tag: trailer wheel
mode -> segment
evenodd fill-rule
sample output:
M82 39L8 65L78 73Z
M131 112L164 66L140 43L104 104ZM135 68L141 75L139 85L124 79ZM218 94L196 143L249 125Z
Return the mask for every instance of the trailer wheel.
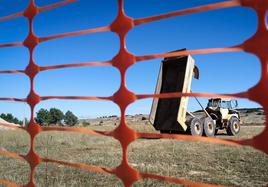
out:
M201 119L199 119L195 117L196 118L192 118L192 121L191 119L189 128L191 135L196 136L202 136L203 132L203 125L200 120Z
M240 122L238 118L233 116L234 117L231 117L228 123L228 125L226 130L228 135L232 135L233 136L239 134L240 130Z
M203 122L204 130L203 135L207 136L208 137L213 137L215 135L216 127L215 123L214 122L210 117L205 117L207 118L204 118Z

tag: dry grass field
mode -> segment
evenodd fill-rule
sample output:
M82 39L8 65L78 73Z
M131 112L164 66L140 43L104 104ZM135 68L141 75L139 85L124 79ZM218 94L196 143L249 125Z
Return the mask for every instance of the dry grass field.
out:
M191 142L172 140L151 139L149 140L139 140L131 144L128 150L129 163L139 171L174 177L230 186L244 186L242 187L264 186L268 184L268 156L261 152L248 147L217 145L209 143L191 141ZM38 135L36 139L36 149L39 154L44 157L99 166L110 167L115 167L120 164L122 153L119 142L111 138L98 136L93 136L76 133L50 132ZM37 167L35 179L39 186L123 186L121 181L113 175L99 174L61 165L44 163ZM14 160L0 155L0 178L7 179L18 183L22 185L27 183L29 175L29 168L26 162ZM2 130L0 133L0 148L13 152L22 154L26 154L29 148L29 137L25 132L14 130ZM217 135L218 138L235 138L239 139L251 137L261 132L265 126L243 126L240 135L236 137L225 136L224 131ZM117 126L113 120L98 119L90 122L86 128L101 130L111 130ZM146 122L142 125L135 124L135 118L130 117L128 120L131 127L139 131L148 132L155 132L151 125ZM142 181L138 181L134 186L179 186L174 184L153 180L146 180Z

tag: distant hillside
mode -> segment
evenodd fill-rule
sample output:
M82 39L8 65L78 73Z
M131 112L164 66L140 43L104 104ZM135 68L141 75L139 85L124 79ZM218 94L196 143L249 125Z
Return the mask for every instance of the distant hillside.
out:
M242 125L265 125L265 113L263 109L261 108L241 108L243 109L238 109L239 112L241 117ZM80 123L85 125L118 125L120 121L120 117L118 116L112 115L114 116L105 116L94 119L86 119L80 120ZM148 121L149 115L147 114L137 114L135 115L126 115L126 119L129 124L136 124L145 125L150 124L149 119ZM199 117L206 115L202 112L204 111L200 110L199 111L193 112L193 114Z
M0 119L0 123L7 124L9 125L18 126L18 125L11 123L10 123L6 121L1 118ZM11 128L10 128L0 125L0 130L15 130Z

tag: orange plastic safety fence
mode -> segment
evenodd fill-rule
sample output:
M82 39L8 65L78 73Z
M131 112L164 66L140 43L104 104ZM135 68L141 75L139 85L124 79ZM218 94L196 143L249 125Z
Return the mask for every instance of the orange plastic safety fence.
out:
M267 145L268 134L267 121L265 130L260 134L248 140L225 140L213 138L199 137L194 137L186 135L174 135L147 133L140 133L128 127L125 116L125 112L128 105L140 99L151 98L170 98L186 96L211 97L218 97L227 98L232 97L243 98L247 98L260 104L265 108L267 120L268 108L268 32L266 19L268 8L268 0L233 0L201 6L150 17L138 19L134 19L128 16L124 13L123 0L118 0L118 15L109 26L67 33L44 37L39 37L34 34L33 27L33 20L38 13L71 3L75 3L77 0L67 0L47 6L39 7L31 0L26 10L21 12L0 18L0 20L6 20L21 16L27 17L29 24L29 32L27 38L22 42L4 44L0 44L0 48L16 46L23 46L27 47L30 53L30 60L26 70L14 70L0 71L1 74L7 74L24 73L29 77L31 85L29 94L27 98L0 98L0 100L9 101L25 102L31 107L31 116L29 125L26 127L12 127L6 124L0 124L0 125L12 128L19 128L28 132L31 138L30 151L25 155L18 155L4 150L0 150L0 154L16 159L25 160L29 163L31 169L29 183L25 186L36 186L34 179L35 170L38 165L43 162L55 163L79 168L85 170L103 173L109 173L115 175L122 180L125 186L130 186L135 182L142 179L154 179L191 186L213 186L215 185L196 182L146 173L141 173L129 165L127 157L127 149L129 144L140 138L160 138L184 140L198 140L215 143L231 145L248 145L260 150L268 154L268 143ZM260 81L255 86L244 92L240 93L218 95L220 94L196 93L171 93L140 95L134 93L128 90L125 83L126 73L127 69L134 64L140 61L163 57L191 54L204 54L230 51L245 51L253 54L259 57L262 72ZM170 53L156 54L141 56L136 56L128 51L125 46L125 39L127 34L133 27L150 22L170 17L235 6L243 6L251 8L256 11L258 18L258 30L254 35L243 43L232 47L193 50ZM115 138L121 143L123 155L121 164L115 168L104 168L95 166L43 158L36 153L34 148L36 135L45 131L69 131L95 135L109 136ZM94 100L107 100L112 101L120 107L121 113L121 119L120 124L115 130L107 132L102 132L81 128L43 127L39 126L34 120L34 109L36 105L42 101L50 99ZM73 67L80 67L83 66L113 66L119 70L121 75L121 85L118 91L109 97L103 97L91 96L87 97L69 96L41 96L35 93L34 88L34 78L39 72L54 69ZM71 64L66 64L51 66L40 66L35 63L33 58L34 48L40 43L47 41L64 37L100 32L111 31L117 34L120 39L120 49L118 53L111 61L103 62L95 62ZM20 186L12 182L0 178L0 183L12 186Z

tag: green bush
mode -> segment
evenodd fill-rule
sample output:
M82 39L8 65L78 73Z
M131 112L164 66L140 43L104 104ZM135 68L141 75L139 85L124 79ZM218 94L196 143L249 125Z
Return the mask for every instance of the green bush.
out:
M84 121L82 123L83 128L84 127L86 127L91 125L90 122Z
M23 123L23 121L19 120L10 113L6 114L3 114L3 112L0 116L1 118L10 123L12 123L22 125Z

